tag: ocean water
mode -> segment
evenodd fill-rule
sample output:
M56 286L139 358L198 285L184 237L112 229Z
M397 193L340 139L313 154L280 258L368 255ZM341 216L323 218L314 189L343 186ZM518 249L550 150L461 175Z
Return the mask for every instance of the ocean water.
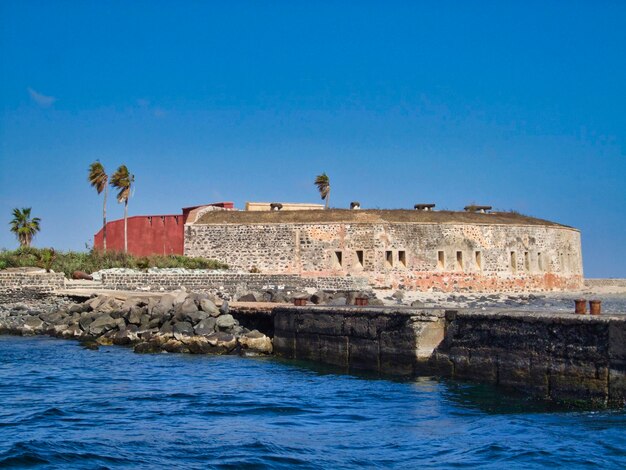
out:
M312 365L269 358L260 359L166 354L138 355L123 347L108 347L95 351L83 349L77 342L42 337L28 338L0 336L0 468L322 468L326 469L347 468L626 468L626 411L574 411L555 408L502 393L490 387L427 379L393 380L364 375L350 375Z

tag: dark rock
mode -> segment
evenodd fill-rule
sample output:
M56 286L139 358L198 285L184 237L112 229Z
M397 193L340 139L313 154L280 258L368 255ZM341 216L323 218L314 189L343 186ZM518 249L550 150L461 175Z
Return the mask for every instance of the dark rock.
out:
M201 299L200 304L200 309L211 316L215 317L219 316L220 312L219 308L216 306L214 302L207 298L205 299Z
M326 305L333 306L345 306L347 303L347 298L345 297L339 296L327 301Z
M328 296L325 292L321 291L317 291L310 297L310 301L315 304L323 304L327 301L328 297Z
M219 330L224 331L229 329L237 325L237 322L232 315L228 314L223 314L225 315L218 316L216 321L216 325Z
M258 301L256 297L253 293L249 293L242 296L237 300L240 302L256 302Z
M212 317L200 321L194 328L195 335L207 335L211 334L215 332L216 324L216 319Z
M229 304L227 300L224 300L222 304L219 309L219 310L221 314L228 314L229 310Z
M135 345L134 350L135 353L157 353L161 351L161 350L158 344L154 342L142 342Z
M180 320L184 320L188 314L198 311L198 308L193 298L188 297L184 302L180 304L175 307L175 314L176 318Z
M179 334L183 335L190 336L194 334L193 326L188 322L178 322L174 324L173 329L173 333L175 334Z
M90 323L89 328L89 332L91 335L98 336L112 329L117 326L116 320L109 315L105 314L97 317L94 321Z
M187 314L185 317L185 320L188 321L194 325L203 320L207 318L209 318L209 314L203 311L198 311Z

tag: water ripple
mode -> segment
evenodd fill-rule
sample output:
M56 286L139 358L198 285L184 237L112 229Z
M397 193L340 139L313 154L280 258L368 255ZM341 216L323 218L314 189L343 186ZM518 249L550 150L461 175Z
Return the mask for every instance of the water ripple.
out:
M135 355L128 349L112 347L94 351L82 349L78 343L44 338L0 337L0 468L168 468L338 468L537 468L554 467L583 468L594 466L618 468L626 466L626 444L622 438L626 423L625 411L569 411L501 393L489 387L437 380L382 380L370 374L347 375L325 367L268 358L215 357L176 355Z

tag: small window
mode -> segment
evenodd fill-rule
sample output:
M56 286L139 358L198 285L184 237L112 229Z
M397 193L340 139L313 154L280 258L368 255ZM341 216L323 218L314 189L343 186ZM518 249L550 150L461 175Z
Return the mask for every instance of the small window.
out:
M517 272L517 262L516 255L514 251L511 251L510 254L510 264L511 270L513 273Z
M482 269L482 255L481 251L475 251L475 264L478 269Z
M539 252L537 253L538 269L541 271L545 270L544 269L544 264L543 257L541 252Z
M387 251L385 252L385 256L386 266L389 267L393 267L393 252L391 251Z
M362 250L357 250L356 252L357 260L358 264L362 267L364 264L364 251Z
M335 264L340 267L343 265L342 260L342 252L340 251L336 251L334 252L335 256Z
M406 262L406 251L402 250L398 252L398 256L399 262L402 266L406 267L407 263Z
M445 255L444 251L438 251L438 259L437 268L443 270L445 267Z
M461 251L457 251L456 254L456 266L457 270L463 270L463 252Z
M530 271L530 259L529 252L525 251L527 252L524 252L524 268L526 271Z

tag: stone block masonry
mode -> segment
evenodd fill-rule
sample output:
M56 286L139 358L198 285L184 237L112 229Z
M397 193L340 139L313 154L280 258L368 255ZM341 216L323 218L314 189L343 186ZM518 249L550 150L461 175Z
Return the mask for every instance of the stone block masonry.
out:
M446 338L433 354L432 363L433 370L444 376L493 383L541 398L558 401L591 403L598 405L624 406L626 402L626 315L602 316L576 315L563 313L488 311L448 311L446 315Z
M279 307L274 309L274 347L277 354L285 357L317 361L352 369L366 369L388 374L411 375L428 372L428 362L434 350L443 341L444 329L444 310L403 308L323 307L291 308Z
M63 273L31 273L3 271L0 274L0 303L14 302L28 300L35 300L42 296L64 287L65 279Z
M498 311L463 311L435 309L332 307L277 307L274 311L274 347L276 354L286 357L323 362L349 369L366 369L389 374L418 375L432 375L491 383L542 399L585 405L622 407L626 406L626 316L585 316L572 314Z
M246 273L212 273L176 274L142 273L131 274L127 273L102 273L102 288L120 290L174 290L184 286L187 290L215 293L219 291L225 292L231 295L241 295L252 291L256 292L273 289L285 289L298 290L311 289L331 291L358 291L368 288L366 279L352 276L336 277L331 276L323 277L306 277L302 276L277 274L273 275Z
M199 223L185 225L185 255L216 259L236 268L248 270L257 269L264 273L298 274L306 276L350 276L366 277L371 286L385 288L405 288L410 290L467 291L481 292L570 290L582 287L583 277L580 233L572 228L556 225L518 225L442 223L437 224L402 222L350 223L322 221L318 223Z

